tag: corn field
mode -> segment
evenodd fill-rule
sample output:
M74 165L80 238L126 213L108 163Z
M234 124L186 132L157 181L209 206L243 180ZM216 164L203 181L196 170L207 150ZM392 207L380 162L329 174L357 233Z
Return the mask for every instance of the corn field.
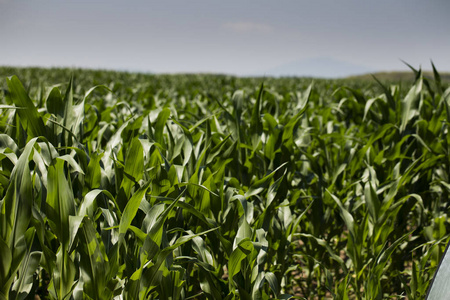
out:
M1 68L0 167L0 299L415 299L423 299L449 239L447 214L450 202L450 89L433 66L434 78L424 77L421 71L413 68L415 82L387 82L347 80L319 80L288 78L238 78L222 75L149 75L112 72Z

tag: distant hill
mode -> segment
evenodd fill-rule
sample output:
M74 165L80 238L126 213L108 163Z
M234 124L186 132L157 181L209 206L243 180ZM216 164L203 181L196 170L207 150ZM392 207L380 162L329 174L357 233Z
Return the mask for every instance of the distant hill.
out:
M25 67L0 66L0 94L1 92L2 84L5 84L4 79L9 76L16 75L24 80L43 81L50 82L53 84L60 83L68 78L72 75L75 75L78 81L83 80L84 77L95 78L97 84L108 82L117 77L118 72L126 78L131 80L136 77L145 77L152 78L156 77L163 78L177 77L192 78L206 76L229 78L236 78L241 77L232 75L222 74L157 74L119 71L86 69L76 68L55 68ZM401 82L410 83L414 81L415 77L412 71L373 72L367 71L351 76L345 75L337 77L333 76L326 76L323 74L296 75L292 74L276 75L266 73L266 79L274 76L297 78L299 79L307 77L319 78L327 78L339 81L346 80L365 82L375 82L373 76L383 82L389 82L396 83ZM440 72L441 81L446 85L450 85L450 72ZM429 71L425 71L424 76L431 79L434 78L433 73ZM260 78L261 74L253 74L253 76L241 76L243 78Z
M363 66L342 61L327 57L318 57L309 59L295 61L277 66L273 68L265 70L264 72L260 72L267 76L279 76L283 77L287 76L302 77L329 78L340 78L356 74L366 74L374 71L373 69Z
M375 76L378 80L383 81L405 82L409 82L414 81L415 77L414 73L410 71L395 71L391 72L381 72L369 73L361 75L351 76L346 77L346 79L351 79L364 80L373 81L373 76ZM450 75L449 71L444 73L439 73L442 83L450 83ZM429 71L425 71L423 75L427 78L434 78L433 72Z

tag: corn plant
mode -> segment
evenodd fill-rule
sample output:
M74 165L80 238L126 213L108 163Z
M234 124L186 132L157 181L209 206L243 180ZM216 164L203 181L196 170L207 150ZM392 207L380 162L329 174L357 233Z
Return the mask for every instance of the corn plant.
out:
M429 284L445 252L449 228L447 218L450 187L449 137L448 133L450 90L433 65L434 73L432 78L411 67L416 79L410 83L346 80L318 80L287 78L239 78L222 75L152 75L80 70L62 70L0 68L0 74L7 76L3 88L0 123L0 299L25 299L37 296L44 299L303 299L315 298L358 299L382 299L390 297L423 298L429 289L430 300L446 279L439 272L431 289ZM445 270L445 258L439 270Z

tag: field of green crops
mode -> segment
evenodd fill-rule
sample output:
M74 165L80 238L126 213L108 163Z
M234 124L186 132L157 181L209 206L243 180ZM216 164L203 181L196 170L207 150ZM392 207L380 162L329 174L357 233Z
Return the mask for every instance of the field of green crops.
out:
M431 79L415 69L416 81L404 82L279 78L239 78L223 75L151 75L87 70L0 68L0 277L0 299L401 299L423 299L449 238L450 228L447 218L450 202L450 89L436 71Z

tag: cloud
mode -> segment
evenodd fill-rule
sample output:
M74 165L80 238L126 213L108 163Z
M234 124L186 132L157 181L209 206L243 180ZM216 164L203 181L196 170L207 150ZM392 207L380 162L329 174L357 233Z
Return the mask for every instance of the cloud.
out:
M223 24L223 28L234 31L234 32L243 33L261 33L265 34L273 32L274 30L272 26L266 24L250 22L229 22L231 23L227 23Z

